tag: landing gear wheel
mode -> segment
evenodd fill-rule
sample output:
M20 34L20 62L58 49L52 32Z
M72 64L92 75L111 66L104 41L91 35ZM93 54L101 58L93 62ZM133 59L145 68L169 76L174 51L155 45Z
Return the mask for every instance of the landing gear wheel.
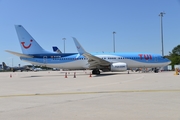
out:
M154 70L154 73L158 73L158 69L156 67Z
M95 69L92 71L92 75L93 74L99 75L100 73L99 69Z
M99 76L100 72L99 69L98 71L97 69L96 74L98 74Z
M95 70L94 71L93 69L92 74L95 74Z

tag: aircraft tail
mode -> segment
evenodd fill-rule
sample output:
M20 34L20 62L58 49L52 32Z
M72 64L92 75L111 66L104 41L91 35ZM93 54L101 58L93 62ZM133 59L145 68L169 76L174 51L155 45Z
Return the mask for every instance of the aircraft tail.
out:
M15 27L19 40L20 44L23 54L43 54L48 52L44 50L35 40L24 28L22 25L15 25Z
M56 46L54 46L52 47L54 52L58 53L62 53L58 47Z
M5 71L7 68L8 68L6 64L4 63L6 62L2 62L2 66Z

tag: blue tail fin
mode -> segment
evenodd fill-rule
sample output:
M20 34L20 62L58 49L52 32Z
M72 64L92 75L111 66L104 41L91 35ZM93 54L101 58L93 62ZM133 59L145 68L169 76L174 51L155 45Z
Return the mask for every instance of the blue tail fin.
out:
M61 53L62 53L58 47L56 46L52 46L54 52Z
M22 25L15 25L15 27L19 40L20 44L23 54L43 54L47 53L35 40L24 28Z

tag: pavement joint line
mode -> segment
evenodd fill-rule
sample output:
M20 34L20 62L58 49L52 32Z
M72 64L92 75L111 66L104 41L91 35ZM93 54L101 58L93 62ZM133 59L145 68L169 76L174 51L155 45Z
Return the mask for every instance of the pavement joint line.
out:
M8 95L4 95L0 96L0 98L4 98L17 97L21 97L36 96L48 96L67 95L80 94L78 95L87 94L102 94L117 93L134 93L132 92L137 93L145 93L160 92L180 92L180 89L176 89L172 90L126 90L110 91L98 91L90 92L92 91L88 92L68 92L52 93L44 93L28 94L20 94Z

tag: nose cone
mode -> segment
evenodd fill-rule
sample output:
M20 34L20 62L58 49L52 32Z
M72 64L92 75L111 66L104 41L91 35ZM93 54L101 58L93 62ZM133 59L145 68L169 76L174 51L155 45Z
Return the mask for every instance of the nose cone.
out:
M166 58L167 62L167 64L171 64L171 61L170 60Z

